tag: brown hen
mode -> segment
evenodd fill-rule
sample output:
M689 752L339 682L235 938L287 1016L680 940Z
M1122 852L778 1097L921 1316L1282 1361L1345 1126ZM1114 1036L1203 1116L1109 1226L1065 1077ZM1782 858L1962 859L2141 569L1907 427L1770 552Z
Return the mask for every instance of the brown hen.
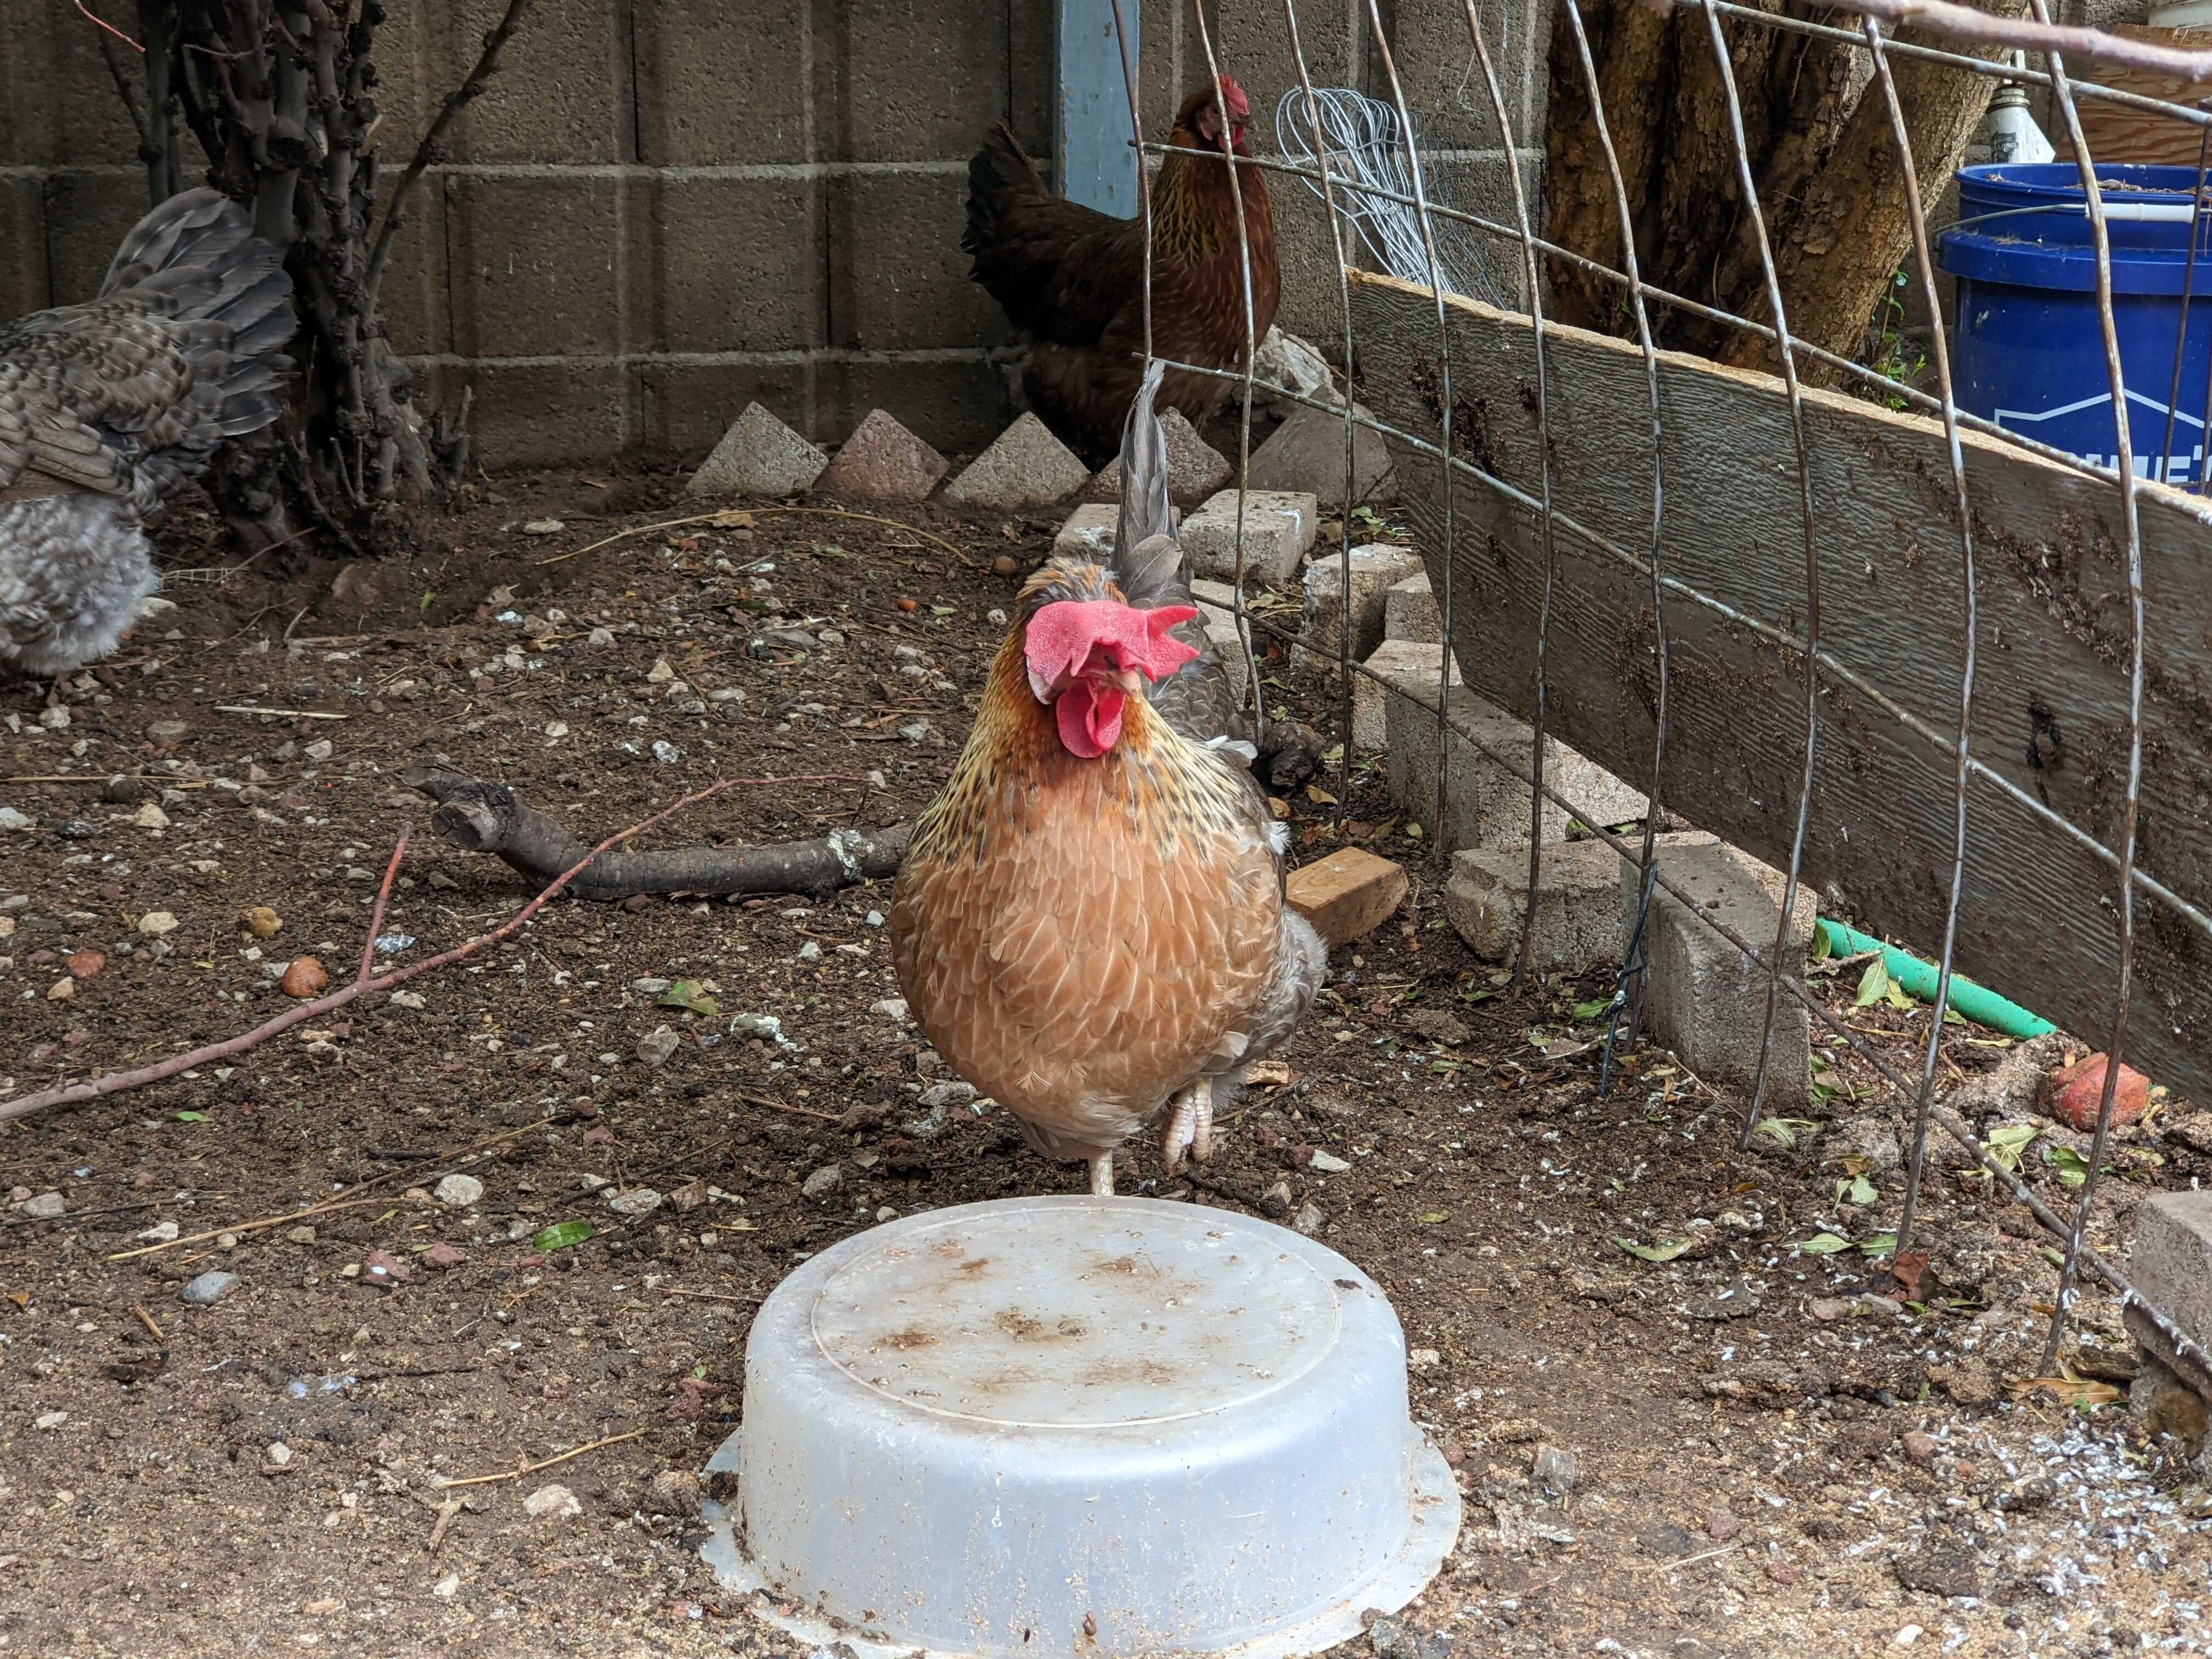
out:
M993 295L1026 339L1022 387L1028 406L1069 444L1097 460L1115 448L1144 369L1144 217L1122 221L1056 197L1005 124L998 125L972 161L963 249L973 257L972 278ZM1234 189L1227 160L1171 152L1163 158L1152 191L1153 351L1158 356L1216 369L1242 371L1247 339L1237 196L1241 193L1250 256L1253 341L1264 337L1276 314L1279 289L1275 238L1264 173L1243 163L1249 104L1237 82L1226 75L1184 100L1168 141L1180 149L1237 152ZM1158 400L1195 422L1219 409L1233 386L1226 379L1168 369Z
M894 890L889 916L895 968L912 1015L956 1072L1012 1113L1030 1146L1049 1158L1089 1161L1094 1193L1112 1192L1112 1150L1127 1137L1164 1122L1164 1163L1207 1158L1215 1080L1261 1057L1285 1039L1310 1004L1325 971L1326 946L1283 899L1281 854L1287 840L1249 774L1250 747L1231 736L1235 701L1196 622L1165 496L1164 441L1152 403L1161 377L1157 363L1139 388L1121 455L1125 501L1112 565L1055 558L1030 578L990 672L975 726L950 781L918 821Z

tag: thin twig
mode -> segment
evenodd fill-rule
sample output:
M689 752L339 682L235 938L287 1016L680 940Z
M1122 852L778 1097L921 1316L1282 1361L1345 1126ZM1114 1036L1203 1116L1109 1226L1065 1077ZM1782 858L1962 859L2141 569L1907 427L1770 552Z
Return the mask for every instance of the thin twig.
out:
M274 708L252 706L216 705L214 712L255 715L264 715L326 720L342 720L351 718L349 714L287 708Z
M842 1121L841 1115L785 1103L772 1098L738 1091L737 1096L741 1101L781 1113L835 1122Z
M166 1334L142 1303L133 1303L131 1310L157 1341L167 1341Z
M733 527L736 516L818 515L849 519L901 529L941 547L971 568L981 568L964 551L943 538L899 520L833 507L778 506L729 509L626 529L584 547L537 561L540 566L556 563L588 553L634 536L703 523L719 523Z
M436 1505L436 1519L426 1546L426 1553L435 1554L450 1524L464 1510L463 1499L453 1497Z
M436 1488L441 1490L463 1486L489 1483L518 1479L604 1448L642 1437L650 1430L641 1428L619 1435L608 1437L536 1463L525 1462L510 1471L438 1481Z
M666 1296L744 1304L756 1304L764 1300L761 1295L734 1295L672 1289L664 1291Z
M145 47L121 29L100 18L89 9L83 0L74 0L76 9L83 16L109 35L143 56Z
M341 1199L277 1216L242 1223L232 1224L132 1250L109 1255L108 1261L128 1260L229 1235L234 1236L264 1230L309 1217L388 1200L388 1194L372 1198Z
M398 834L376 896L365 940L361 964L356 977L356 983L365 983L369 977L378 940L380 937L389 896L411 834L411 825L403 825Z
M182 1072L246 1053L286 1030L334 1012L366 991L387 989L469 957L514 934L602 854L729 787L787 782L787 779L734 778L720 780L600 842L526 903L506 923L440 954L371 979L356 979L336 992L297 1006L236 1036L181 1054L149 1066L0 1101L0 1122L53 1106L83 1102L165 1080Z
M1734 1542L1686 1559L1649 1565L1635 1570L1638 1576L1673 1572L1729 1553L1739 1547Z

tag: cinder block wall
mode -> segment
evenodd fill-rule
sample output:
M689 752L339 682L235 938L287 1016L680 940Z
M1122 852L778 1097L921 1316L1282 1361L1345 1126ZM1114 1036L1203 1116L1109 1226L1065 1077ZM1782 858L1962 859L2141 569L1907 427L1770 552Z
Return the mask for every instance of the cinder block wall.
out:
M967 278L958 244L967 161L985 128L1002 118L1048 166L1054 82L1051 0L538 0L485 95L463 112L415 201L386 284L392 337L439 397L473 385L479 453L487 465L589 464L640 453L688 461L703 454L746 399L757 398L818 440L836 441L879 404L947 451L978 448L1010 417L1005 380L986 354L1008 338L1003 316ZM143 167L90 25L67 3L0 7L0 57L9 82L0 119L0 316L90 296L121 233L147 206ZM500 13L496 0L389 0L380 52L380 159L391 182ZM1380 13L1413 108L1486 107L1460 0L1384 0ZM1341 332L1338 286L1320 204L1299 180L1273 180L1286 267L1285 325L1328 342ZM1252 94L1262 149L1271 146L1275 99L1298 79L1279 0L1222 0L1211 9L1221 62ZM1492 0L1480 9L1500 58L1526 178L1537 178L1548 0ZM1141 0L1147 136L1160 137L1182 92L1203 79L1206 58L1190 0ZM1298 9L1315 82L1387 93L1364 0L1304 0ZM1493 138L1455 153L1457 204L1510 222L1504 160Z

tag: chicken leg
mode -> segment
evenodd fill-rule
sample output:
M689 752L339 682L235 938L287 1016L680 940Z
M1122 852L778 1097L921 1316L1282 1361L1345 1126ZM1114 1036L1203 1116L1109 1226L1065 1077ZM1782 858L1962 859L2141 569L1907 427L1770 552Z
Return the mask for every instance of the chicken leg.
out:
M1212 1106L1210 1080L1200 1078L1172 1097L1168 1119L1163 1133L1162 1151L1164 1167L1170 1173L1179 1168L1187 1154L1192 1162L1205 1163L1210 1158Z
M1091 1182L1091 1191L1096 1196L1114 1196L1112 1152L1109 1151L1088 1158Z

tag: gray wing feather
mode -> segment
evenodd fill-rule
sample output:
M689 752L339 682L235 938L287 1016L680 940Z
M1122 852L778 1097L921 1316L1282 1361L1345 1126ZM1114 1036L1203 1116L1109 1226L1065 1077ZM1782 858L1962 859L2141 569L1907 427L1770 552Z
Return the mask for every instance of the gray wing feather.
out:
M181 193L154 209L123 239L96 300L32 314L0 327L0 490L30 470L88 490L122 495L143 488L161 495L203 469L222 441L265 427L280 410L277 392L290 365L276 350L295 330L290 284L276 250L257 236L243 208L204 187Z

